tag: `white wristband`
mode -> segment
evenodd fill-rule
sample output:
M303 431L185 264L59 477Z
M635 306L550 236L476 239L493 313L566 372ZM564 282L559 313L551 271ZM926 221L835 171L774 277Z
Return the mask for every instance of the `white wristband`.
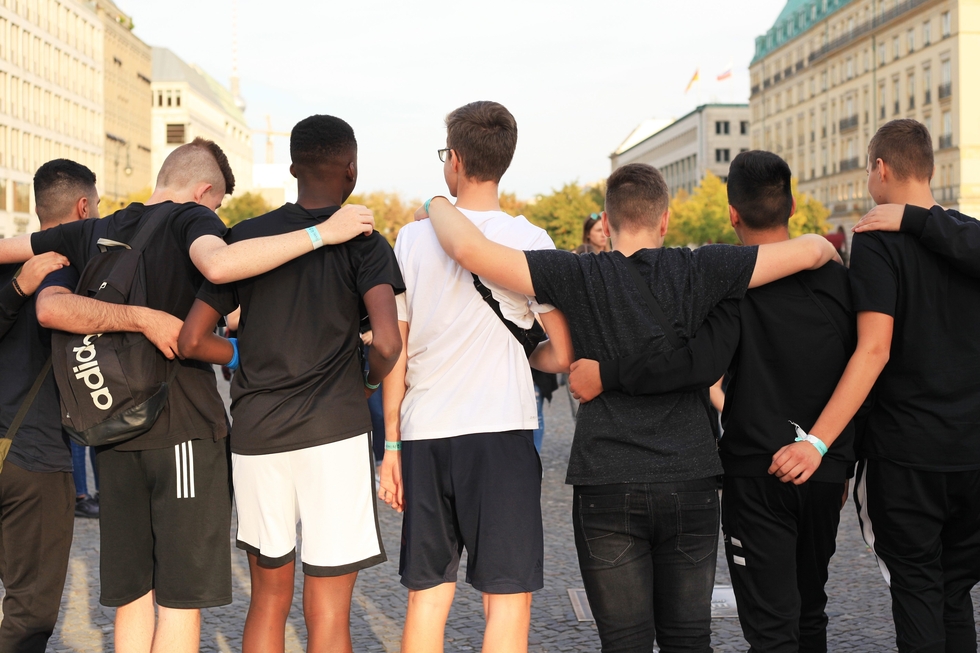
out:
M307 233L312 243L314 250L318 249L324 245L324 244L317 228L315 227L310 227L305 230Z

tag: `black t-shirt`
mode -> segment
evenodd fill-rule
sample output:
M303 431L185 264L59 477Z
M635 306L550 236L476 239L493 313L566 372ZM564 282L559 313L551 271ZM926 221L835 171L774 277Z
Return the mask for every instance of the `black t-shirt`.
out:
M850 275L855 310L881 313L894 317L894 329L889 360L875 384L874 399L859 453L867 458L884 459L908 467L930 471L952 471L980 469L980 343L974 326L980 323L980 282L958 271L949 260L929 250L915 237L902 233L873 232L856 234L853 238ZM953 211L946 211L949 217L961 222L972 219Z
M232 382L233 453L251 455L284 452L330 443L371 431L371 420L365 399L359 331L363 308L362 295L379 284L390 284L397 295L405 289L392 248L378 232L342 244L322 247L265 274L221 287L206 282L198 297L224 316L242 306L238 332L241 365ZM319 224L338 210L338 206L309 211L291 203L276 210L236 225L227 236L228 242L287 233Z
M38 325L35 310L35 295L25 298L19 297L10 282L20 265L0 265L0 375L0 437L7 437L8 430L40 372L51 353L50 331ZM72 458L68 440L61 426L59 399L53 373L49 371L38 393L15 436L6 460L30 472L71 472Z
M96 241L103 237L122 242L133 239L144 212L154 210L153 218L167 221L144 252L147 286L147 303L150 308L167 312L181 319L185 318L204 279L190 259L189 248L194 241L205 235L223 237L227 229L213 212L201 205L165 203L149 206L136 203L103 219L88 219L62 225L32 235L31 242L34 253L56 251L66 256L75 268L81 272L92 257L98 254ZM117 450L133 451L162 448L190 439L219 438L227 435L226 418L211 366L197 361L180 361L180 368L168 395L167 403L156 422L147 433L115 446Z
M716 443L702 402L695 391L647 397L632 397L619 391L605 392L580 408L565 482L577 485L664 482L698 479L722 474ZM582 257L566 251L525 251L538 302L555 305L567 317L576 358L607 360L653 350L668 351L672 347L634 283L624 258L618 251ZM753 272L758 248L709 245L693 251L685 248L643 249L631 257L681 339L691 337L714 305L723 299L743 297Z

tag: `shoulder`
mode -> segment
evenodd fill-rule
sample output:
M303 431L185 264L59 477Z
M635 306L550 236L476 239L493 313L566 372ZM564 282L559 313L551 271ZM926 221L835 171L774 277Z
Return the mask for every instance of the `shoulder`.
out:
M228 243L287 232L291 230L280 222L281 209L276 209L268 213L242 221L230 228L226 238Z
M503 212L498 212L485 223L483 230L487 237L502 244L521 249L555 249L554 244L546 230L532 224L522 215L513 217Z
M406 253L420 243L431 243L436 240L434 230L428 220L411 222L402 226L396 238L395 250L397 254Z

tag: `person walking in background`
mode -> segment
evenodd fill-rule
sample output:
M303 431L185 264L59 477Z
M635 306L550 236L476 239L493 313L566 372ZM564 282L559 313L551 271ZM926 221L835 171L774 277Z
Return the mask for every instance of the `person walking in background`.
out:
M57 252L35 256L22 266L0 264L0 437L13 439L0 472L0 578L5 590L0 627L0 652L43 653L56 624L68 567L76 505L70 444L61 424L61 410L54 376L50 369L51 346L50 331L39 326L34 298L44 278L68 265L68 259ZM61 224L99 216L95 174L83 165L63 158L42 164L34 176L36 208L42 232Z
M609 241L609 237L604 230L601 219L601 214L594 213L585 219L583 226L582 244L572 251L576 254L586 254L610 251Z

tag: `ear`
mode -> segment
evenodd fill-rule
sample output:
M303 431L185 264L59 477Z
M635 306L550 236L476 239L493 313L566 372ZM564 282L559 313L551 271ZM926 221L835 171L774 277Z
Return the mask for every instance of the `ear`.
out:
M87 197L83 196L77 200L74 211L77 216L77 219L85 219L89 217L89 201Z
M733 228L736 229L739 227L741 220L740 216L737 210L733 206L729 205L729 212L730 222Z
M885 162L879 157L876 161L876 167L875 171L877 174L881 183L885 183L886 178L890 178L890 171L887 171Z
M608 238L612 237L611 236L611 229L607 213L604 210L601 214L600 221L604 235Z
M460 176L460 171L462 167L462 163L455 151L456 150L450 150L449 156L451 165L453 172Z
M791 216L795 215L797 211L797 202L795 197L793 197L791 211Z
M294 164L291 164L289 168L289 172L293 178L298 178L297 175L296 169Z
M357 174L356 160L351 160L348 165L346 171L346 177L349 182L356 182Z
M670 215L669 208L662 213L660 221L660 228L659 230L661 238L665 236L668 230Z
M213 189L212 184L208 183L202 183L196 187L193 194L193 201L200 204L202 199L207 193Z

